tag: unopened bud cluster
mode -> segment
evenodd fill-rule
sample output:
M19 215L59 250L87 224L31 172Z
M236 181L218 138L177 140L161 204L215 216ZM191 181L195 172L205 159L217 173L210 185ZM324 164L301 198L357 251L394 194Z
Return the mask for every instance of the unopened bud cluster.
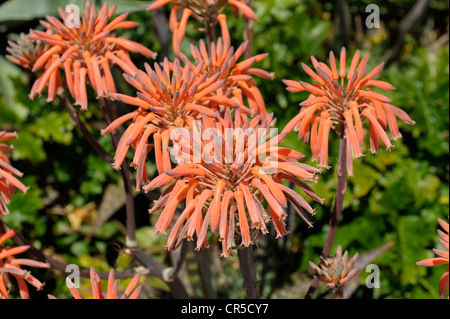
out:
M337 249L336 256L330 257L325 258L321 256L320 258L320 262L318 266L312 262L309 262L310 266L314 269L316 277L321 281L325 283L328 288L337 289L341 289L346 284L358 273L359 269L354 266L356 261L358 257L358 252L350 259L348 257L348 252L346 251L342 255L342 247L339 245Z

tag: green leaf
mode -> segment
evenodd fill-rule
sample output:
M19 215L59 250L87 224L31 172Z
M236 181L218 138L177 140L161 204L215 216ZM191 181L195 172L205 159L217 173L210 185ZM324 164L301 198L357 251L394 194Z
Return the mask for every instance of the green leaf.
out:
M70 249L71 253L75 255L80 258L84 256L89 255L89 249L90 251L89 244L89 243L81 241L76 241L71 244Z
M111 222L107 222L105 223L104 223L99 227L95 233L95 236L106 240L113 237L119 230L119 229L115 223Z

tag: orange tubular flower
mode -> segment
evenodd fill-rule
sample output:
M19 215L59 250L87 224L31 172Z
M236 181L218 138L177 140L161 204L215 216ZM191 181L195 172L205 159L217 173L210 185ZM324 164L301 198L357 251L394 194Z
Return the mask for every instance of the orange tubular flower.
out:
M339 290L343 288L345 284L346 284L358 273L359 269L354 267L355 264L358 257L358 253L356 253L349 261L348 257L348 253L346 250L342 255L342 248L340 244L337 249L336 256L330 257L325 258L321 256L320 258L320 262L318 266L310 261L309 263L311 267L315 272L315 274L319 279L321 281L325 283L328 288Z
M231 40L229 36L225 15L221 14L218 18L221 25L223 37L218 38L217 43L214 42L207 48L203 40L200 40L199 47L191 46L191 52L195 62L191 69L195 68L199 63L203 63L203 69L212 76L220 72L219 80L226 80L224 87L217 90L217 96L214 101L219 104L223 103L223 96L231 99L240 105L240 111L248 115L260 114L263 120L266 116L265 103L261 94L254 82L252 76L254 75L266 79L274 79L274 74L259 68L254 68L253 64L263 60L269 55L267 54L260 54L239 62L238 61L247 48L247 42L240 45L236 51L230 44ZM247 108L244 104L242 96L244 94L247 98L250 108ZM187 58L181 53L178 55L187 63L189 63Z
M296 92L307 91L311 93L308 99L300 103L301 109L300 113L289 122L283 131L288 132L298 129L298 137L305 142L310 141L313 160L319 160L319 166L328 168L328 136L331 129L335 130L337 134L347 139L347 167L348 175L353 176L352 158L358 158L364 155L361 149L364 141L364 135L362 123L366 118L370 125L370 148L372 153L376 153L379 149L379 139L389 151L393 146L386 132L388 128L394 140L401 137L397 124L396 117L408 124L416 124L402 109L390 104L391 100L384 95L374 92L372 88L390 91L395 89L392 85L386 82L373 79L383 70L384 62L368 73L368 63L369 56L367 53L359 62L360 54L358 50L354 55L348 72L346 68L346 49L342 48L338 65L333 52L329 53L330 67L312 57L311 58L315 71L302 63L302 69L318 83L310 84L301 81L283 80L289 92Z
M29 249L28 245L12 247L2 246L4 242L14 236L16 230L12 229L3 234L0 233L0 299L9 299L9 292L11 285L10 276L14 277L18 284L19 292L22 299L29 299L29 291L27 286L27 282L39 290L41 290L44 285L29 272L21 268L21 266L28 266L42 268L49 268L49 264L36 261L30 259L16 258L13 256L22 253Z
M28 37L35 40L40 40L48 46L47 50L41 54L32 67L33 73L44 67L42 75L38 78L31 89L30 98L34 98L37 94L41 95L47 84L49 95L48 100L52 101L59 92L55 89L60 87L60 76L58 70L61 70L64 75L66 84L71 95L75 100L75 105L80 105L82 110L86 110L88 105L86 89L86 84L88 80L98 97L106 97L108 93L116 91L110 68L113 64L117 64L122 70L130 74L136 74L137 68L130 59L129 52L139 53L150 58L155 58L157 54L142 45L124 38L115 36L114 30L121 29L127 29L136 27L138 23L125 20L129 14L125 13L110 21L115 11L115 6L109 9L106 2L99 11L87 0L84 12L81 16L79 28L65 23L72 18L69 14L61 9L59 11L62 21L50 16L46 17L47 21L41 21L41 25L45 28L47 32L33 30Z
M259 115L251 119L237 110L232 120L231 109L226 109L225 116L212 119L204 115L201 121L192 122L187 130L180 128L172 133L172 139L176 142L170 153L179 162L176 167L159 175L143 188L146 192L170 184L150 210L150 214L163 209L155 225L154 233L165 233L171 228L166 248L170 251L176 250L184 239L191 240L197 235L197 250L208 247L207 238L208 228L214 233L218 230L219 240L222 244L222 256L227 257L231 252L233 241L237 234L241 239L241 245L248 246L253 242L258 232L267 233L266 224L271 218L278 236L287 234L283 221L286 216L285 209L289 200L298 214L311 226L307 214L315 215L315 211L301 195L282 184L282 180L290 180L300 187L306 194L316 201L324 203L303 180L316 182L319 169L297 162L305 156L295 151L277 146L287 134L269 134L272 121L272 113L262 122ZM176 219L175 212L178 204L185 200L185 208ZM263 206L264 198L268 205L269 214Z
M107 290L105 296L102 291L101 281L99 276L95 271L93 267L91 267L90 272L90 276L92 288L93 299L137 299L142 291L142 285L137 286L139 282L140 278L139 272L135 275L122 295L119 298L119 284L118 280L115 280L114 274L114 270L115 269L111 268L109 273ZM83 299L74 284L68 276L66 279L66 283L69 288L71 293L75 299ZM51 295L48 295L49 299L58 299Z
M445 264L449 265L449 224L443 220L438 218L439 225L445 230L446 234L440 230L438 230L439 237L440 237L439 241L441 244L447 251L442 250L438 249L432 249L439 257L426 259L418 262L415 264L422 266L436 266ZM449 290L449 266L444 273L440 280L439 285L439 292L440 298L445 298Z
M131 166L137 168L136 186L139 190L142 184L148 181L145 164L147 154L150 150L149 139L152 134L158 172L162 173L171 169L170 158L167 148L170 141L170 133L175 127L184 126L192 120L201 118L202 113L212 118L220 115L217 109L211 102L216 100L216 91L225 85L225 80L219 80L220 73L210 76L202 70L202 63L196 66L194 70L190 70L190 65L181 66L178 60L171 64L166 58L161 68L156 62L153 69L145 63L146 72L139 70L135 77L124 74L125 80L138 90L137 97L132 97L117 93L110 93L111 98L133 106L138 106L135 110L116 119L105 129L100 134L105 135L116 129L127 121L132 119L132 122L125 131L118 144L113 167L119 169L124 160L130 146L133 145L135 152ZM237 104L230 99L224 97L221 101L230 105Z
M6 144L0 143L0 216L9 215L9 211L7 207L11 200L11 196L15 194L17 188L24 193L28 192L28 187L27 187L17 179L14 175L21 177L24 175L18 170L11 165L7 156L3 152L12 150L12 146ZM0 142L7 141L17 137L17 132L12 132L0 131Z
M181 44L184 38L187 22L190 17L194 18L204 25L214 25L218 22L218 17L224 9L227 4L229 4L236 15L240 12L244 18L256 21L258 20L252 9L246 4L244 0L155 0L147 9L147 11L151 11L156 10L173 1L172 9L170 14L169 23L170 28L173 34L173 48L176 55L180 52ZM180 8L184 8L180 20L178 20L178 12Z

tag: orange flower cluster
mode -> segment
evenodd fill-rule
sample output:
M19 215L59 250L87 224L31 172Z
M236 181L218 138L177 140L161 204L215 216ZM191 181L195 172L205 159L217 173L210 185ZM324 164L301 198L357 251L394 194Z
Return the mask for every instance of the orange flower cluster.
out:
M374 79L383 69L384 64L382 63L368 73L368 67L369 53L360 60L360 54L357 50L352 59L350 68L346 71L346 49L342 48L338 64L332 51L329 55L330 67L324 63L312 57L311 58L315 71L302 63L302 69L318 83L312 84L300 81L283 80L289 92L297 92L306 91L311 93L308 99L300 103L301 109L298 115L289 122L284 131L289 132L293 130L298 130L298 137L306 142L310 141L312 155L312 159L319 162L319 166L328 168L328 143L330 130L335 129L339 135L344 135L347 140L347 169L349 176L353 175L352 158L359 158L364 155L361 149L364 142L363 120L367 119L370 124L370 148L372 153L379 151L379 139L389 151L393 146L386 132L388 128L394 140L402 136L399 131L396 117L408 124L416 124L402 109L390 104L391 100L382 94L374 92L373 88L390 91L395 89L392 85L384 81Z
M236 15L240 12L247 19L257 21L257 17L251 8L246 4L244 0L156 0L146 9L150 11L156 10L171 2L173 2L169 20L169 26L173 36L172 41L173 45L173 49L176 55L180 54L182 40L183 41L188 20L191 16L204 25L214 26L220 19L219 17L227 4L229 4ZM183 10L180 21L178 18L178 11L183 7Z
M115 279L114 274L114 270L112 267L109 273L107 290L105 296L102 291L101 281L100 278L92 266L90 269L90 276L92 289L93 299L137 299L142 291L142 285L137 286L139 282L140 277L139 273L135 275L121 296L119 298L119 282ZM66 283L69 288L71 293L75 299L83 299L74 284L68 276L66 279ZM49 299L58 299L51 295L48 295Z
M304 156L296 151L278 146L287 134L271 134L272 113L262 122L259 116L249 118L237 109L232 120L231 109L227 109L224 117L211 118L204 115L200 121L189 121L189 130L179 129L172 134L172 138L178 147L173 148L173 155L179 163L176 167L161 174L142 188L146 191L169 185L151 209L150 214L163 209L155 225L155 233L165 233L171 228L166 248L171 251L178 247L184 239L193 240L195 233L197 237L196 250L208 247L207 238L208 228L213 232L219 231L219 239L222 243L222 256L227 257L231 252L233 242L236 234L242 238L241 245L248 246L252 243L251 229L267 233L266 224L271 218L278 236L287 234L283 221L286 216L285 209L289 200L301 217L310 225L307 214L315 215L315 211L301 195L282 184L283 179L291 181L300 187L309 196L320 203L324 202L302 180L316 182L319 169L297 162ZM185 208L171 227L178 204L185 200ZM268 205L270 216L263 206L264 198Z
M42 268L49 268L49 264L40 262L34 260L21 258L16 258L13 256L22 253L29 249L28 245L12 247L2 246L6 241L15 235L16 230L12 229L0 235L0 299L9 299L9 293L11 286L10 276L14 277L18 284L19 292L22 299L29 299L29 291L26 283L30 284L40 290L44 285L29 272L21 268L23 266L28 266Z
M21 33L16 43L8 39L8 47L5 48L9 54L6 55L6 57L9 61L22 67L31 70L34 64L38 58L48 50L49 46L40 40L35 40L30 38L29 34Z
M9 215L9 211L7 206L11 200L11 196L15 194L17 188L24 193L28 192L28 188L14 176L22 177L24 175L18 170L12 166L8 158L4 153L6 151L10 151L13 146L2 143L0 143L0 216ZM0 142L2 142L17 138L17 132L12 132L0 131Z
M182 67L178 59L172 64L166 58L162 68L155 62L153 70L148 64L144 64L146 72L139 70L134 77L124 74L125 80L138 90L136 98L117 93L110 93L111 98L139 108L116 119L100 133L104 135L109 134L127 121L132 119L132 122L125 131L118 144L113 167L119 169L124 160L130 146L133 145L135 152L131 166L137 168L137 182L136 186L139 190L142 183L148 181L145 164L146 156L150 149L148 139L153 136L157 168L159 173L163 173L171 168L169 153L167 149L170 142L170 133L173 128L183 126L191 120L201 118L201 114L205 114L213 118L219 116L218 109L220 105L226 105L234 107L240 107L237 103L223 95L219 95L215 92L224 86L226 80L219 80L220 72L212 76L203 71L203 63L199 63L193 70L190 63Z
M438 218L438 222L442 228L446 233L440 230L437 231L440 238L439 240L440 244L448 251L437 249L432 250L440 257L426 259L418 262L415 264L422 266L433 266L449 264L449 224L442 219ZM439 283L439 292L440 298L445 298L449 290L449 266L442 276Z
M33 64L32 71L36 72L43 68L42 74L35 82L30 93L30 98L41 95L46 86L48 86L48 101L53 101L56 95L63 92L63 86L59 69L63 71L67 87L71 95L75 100L75 105L80 105L82 110L86 110L88 106L86 87L88 80L98 97L106 97L109 92L116 92L115 84L110 69L113 64L117 64L125 73L132 74L137 73L137 68L131 60L128 52L136 52L150 58L155 58L157 54L140 44L115 35L114 31L118 29L127 29L136 27L138 23L126 20L128 13L123 14L110 21L115 11L115 5L109 9L106 2L98 12L95 5L91 5L90 1L86 1L84 12L81 16L79 28L64 23L72 18L68 13L59 8L59 13L62 20L47 15L46 21L40 21L46 31L32 30L28 36L29 39L42 41L46 46L46 50L39 51L39 56ZM13 50L13 61L23 63L20 53L15 55L17 50Z
M350 259L348 257L348 252L346 251L342 255L342 248L340 244L337 249L336 256L332 257L325 258L321 256L320 259L321 261L318 266L310 261L309 263L311 267L315 272L315 274L321 281L325 283L328 288L336 289L340 289L346 284L358 273L359 269L354 267L356 261L358 257L358 252Z

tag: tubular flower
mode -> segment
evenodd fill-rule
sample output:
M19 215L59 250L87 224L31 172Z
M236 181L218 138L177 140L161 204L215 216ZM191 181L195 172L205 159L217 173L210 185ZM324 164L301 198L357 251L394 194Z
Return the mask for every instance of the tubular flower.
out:
M189 18L192 17L197 20L205 26L209 25L212 26L217 24L218 17L224 9L227 4L229 4L236 15L241 12L242 16L248 19L256 21L258 20L252 9L246 4L244 0L155 0L147 9L147 11L151 11L156 10L173 1L173 4L169 20L169 27L173 34L172 42L175 54L180 53L181 44L184 38L187 24ZM178 19L178 12L181 8L183 9L182 14L180 19Z
M11 284L10 276L14 277L18 284L19 292L22 299L29 299L29 291L27 286L27 282L39 290L41 290L44 285L29 272L21 268L21 266L28 266L42 268L49 268L49 264L36 261L30 259L16 258L13 256L22 253L29 249L30 246L26 245L13 247L3 246L3 243L15 235L16 231L14 228L5 233L0 235L0 299L9 299L9 292L12 285Z
M170 251L176 250L184 239L193 240L195 234L197 238L196 250L208 247L207 238L208 228L213 233L218 232L219 240L222 244L222 256L226 257L230 254L235 235L242 239L239 245L250 246L259 232L267 234L266 224L271 218L278 236L287 234L284 223L288 201L292 203L298 214L312 227L307 215L314 215L315 211L301 195L282 184L282 180L291 180L309 196L320 203L324 203L303 180L316 182L319 169L297 162L305 156L295 151L277 146L287 134L273 134L271 113L263 122L258 115L251 119L236 110L234 121L231 115L231 110L227 108L224 118L220 117L214 119L203 116L202 120L190 123L189 130L181 128L173 131L171 136L174 146L171 150L171 156L179 163L176 167L160 175L143 187L146 192L162 186L168 186L149 212L153 213L163 209L155 225L154 233L164 233L171 228L166 248ZM185 208L178 217L174 218L178 203L185 201ZM269 214L263 206L264 198L268 205Z
M102 289L100 277L98 275L95 271L93 267L90 268L90 275L92 290L93 299L137 299L142 291L142 285L137 286L141 277L138 272L131 281L121 296L119 298L119 284L118 280L115 280L113 267L110 269L106 294L106 296L103 294ZM74 284L68 276L66 279L66 284L69 288L71 293L75 299L83 299ZM48 295L49 299L58 299L51 295Z
M238 104L241 112L248 115L261 114L263 120L266 115L265 104L264 100L252 77L254 75L258 76L265 79L274 79L274 74L259 68L254 68L253 64L263 60L269 55L267 54L260 54L239 62L238 61L247 48L247 42L240 45L236 51L230 44L231 42L228 31L225 15L221 14L219 18L221 24L223 37L218 38L217 43L211 42L210 46L207 48L203 40L200 40L199 47L191 46L191 52L196 64L192 64L191 69L194 69L196 65L203 63L203 69L212 76L219 73L219 80L225 80L225 86L217 90L217 96L214 101L219 104L223 103L222 97L230 98ZM250 108L245 107L242 95L244 94L247 98ZM187 63L189 63L188 59L180 52L181 58ZM224 102L224 106L233 107L233 105L226 105ZM224 107L220 113L223 114Z
M173 64L165 59L162 68L155 62L153 70L148 64L144 64L146 72L139 70L135 77L124 74L125 80L138 90L136 98L117 93L111 93L110 98L139 107L115 120L105 129L100 134L105 135L116 129L128 120L133 120L122 136L117 147L113 165L114 169L119 169L131 145L136 149L131 166L137 168L136 186L139 190L142 183L148 181L145 163L147 154L150 150L149 138L153 135L153 143L155 151L157 169L160 174L171 169L170 158L167 148L170 142L170 133L175 127L184 126L191 120L201 118L201 113L214 118L220 115L217 109L211 104L218 96L214 93L225 85L225 80L219 80L219 73L212 76L202 71L202 62L192 71L189 65L181 66L177 58ZM222 98L223 103L233 104L232 99Z
M3 152L13 149L11 145L0 143L0 211L0 216L10 215L7 206L11 201L11 196L15 194L17 188L24 193L28 192L28 188L14 176L22 177L23 173L18 170L11 165L9 159ZM0 142L7 141L17 137L17 132L12 132L0 131Z
M342 255L342 248L340 244L337 249L336 256L330 257L325 258L321 256L319 266L315 265L313 262L309 261L310 266L314 270L316 275L320 281L324 282L328 288L339 290L343 288L345 284L346 284L358 273L359 269L354 267L356 261L358 257L358 253L356 253L349 261L348 257L348 253L346 250Z
M443 220L438 218L438 221L443 230L447 233L445 233L440 230L437 231L440 238L439 241L441 244L447 251L442 250L438 249L433 249L434 253L440 257L426 259L418 262L415 264L422 266L434 266L446 264L449 265L449 224ZM449 266L444 273L440 280L439 285L439 292L440 298L445 298L449 290Z
M336 130L337 134L347 139L347 167L348 175L352 177L352 159L364 156L361 148L364 142L363 120L368 119L370 126L370 148L372 153L376 153L379 149L379 139L389 151L393 146L386 132L388 128L394 140L401 137L397 124L396 117L408 124L416 124L402 109L390 104L391 100L382 94L374 92L373 88L390 91L395 89L392 85L384 81L373 79L383 70L384 62L368 73L368 52L359 62L360 54L357 50L352 59L350 68L346 71L346 50L342 47L338 64L333 52L329 53L330 67L312 57L311 58L315 71L302 63L302 69L318 83L310 84L301 81L283 80L289 92L297 92L306 91L311 93L308 99L300 103L301 112L288 123L284 131L289 132L293 130L298 130L298 137L305 142L310 142L313 159L319 161L319 166L328 168L328 141L330 129Z
M115 35L114 31L118 29L127 29L136 27L138 23L125 20L129 14L125 13L110 21L115 11L115 5L109 9L106 2L98 12L95 6L86 1L85 9L79 21L79 26L71 25L77 22L72 15L58 8L62 21L54 17L47 16L45 21L41 21L41 25L45 28L47 32L36 30L32 31L28 38L43 41L49 48L40 55L34 64L32 69L33 73L44 67L44 71L31 88L30 98L34 98L37 94L41 95L47 84L49 100L54 100L57 93L55 89L58 85L58 74L60 69L64 74L65 82L71 95L75 100L75 105L80 105L82 110L86 110L88 105L86 87L86 82L90 83L98 98L107 96L108 92L116 92L115 85L110 69L113 64L117 64L123 71L133 75L137 72L137 68L130 59L129 52L135 52L154 59L157 54L142 45Z

